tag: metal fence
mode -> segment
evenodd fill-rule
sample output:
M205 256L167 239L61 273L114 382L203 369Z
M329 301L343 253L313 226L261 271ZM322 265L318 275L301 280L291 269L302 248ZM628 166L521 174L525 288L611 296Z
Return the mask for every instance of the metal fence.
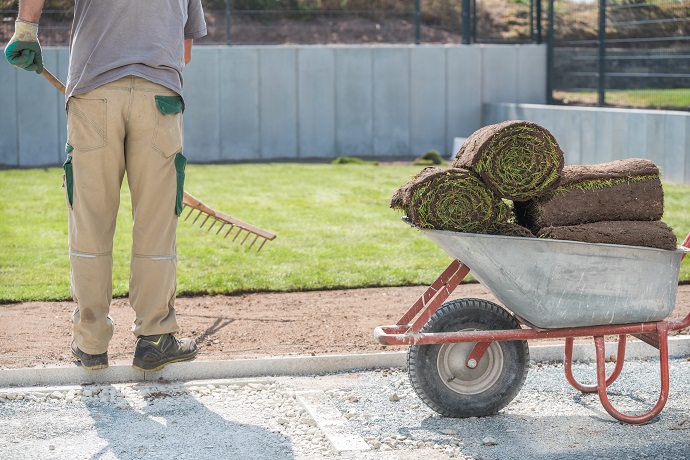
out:
M541 0L389 0L346 2L264 0L260 1L218 0L203 0L209 34L196 43L213 45L334 44L414 43L418 44L461 43L528 43L541 41ZM63 46L68 44L71 25L72 10L45 9L42 16L40 38L43 45ZM0 40L7 41L12 33L16 10L0 10Z
M200 45L371 44L542 43L542 23L549 46L548 61L550 103L557 104L682 109L690 108L690 0L349 0L345 2L334 0L203 0L209 34L195 42ZM42 16L40 37L43 45L65 46L69 42L72 10L46 9ZM11 37L16 10L0 11L0 41L5 42Z
M552 103L566 104L686 110L690 107L690 0L596 0L589 2L578 0L550 0L549 13L549 78Z

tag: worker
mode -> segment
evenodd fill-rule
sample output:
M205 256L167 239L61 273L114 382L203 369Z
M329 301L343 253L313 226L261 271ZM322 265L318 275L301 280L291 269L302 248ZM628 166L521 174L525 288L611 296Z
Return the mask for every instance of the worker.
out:
M133 368L144 371L157 371L169 363L193 359L198 351L194 339L176 337L179 329L174 307L177 269L176 234L177 222L182 206L186 159L182 152L183 140L182 113L184 109L182 70L191 58L193 40L207 34L201 0L111 0L107 1L75 0L70 43L69 71L66 88L67 126L66 159L63 166L68 216L69 255L71 268L71 293L76 305L72 317L72 353L85 369L102 369L108 366L108 346L115 328L109 314L112 297L113 241L122 182L126 172L131 196L133 221L129 289L129 299L136 316L131 329L135 336ZM14 34L5 49L6 58L14 66L39 73L44 72L38 30L44 0L20 0Z

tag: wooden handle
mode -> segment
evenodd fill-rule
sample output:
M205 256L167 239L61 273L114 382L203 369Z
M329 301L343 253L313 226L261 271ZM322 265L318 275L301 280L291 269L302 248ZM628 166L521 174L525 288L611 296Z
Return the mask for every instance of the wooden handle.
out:
M45 78L47 80L57 89L64 95L66 94L66 88L64 84L59 80L49 71L44 67L43 72L41 73Z

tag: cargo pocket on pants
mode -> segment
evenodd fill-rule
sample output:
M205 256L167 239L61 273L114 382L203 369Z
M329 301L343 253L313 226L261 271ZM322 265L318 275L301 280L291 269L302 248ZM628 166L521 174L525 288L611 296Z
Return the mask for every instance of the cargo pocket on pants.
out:
M73 205L73 192L74 186L73 184L74 180L72 159L71 152L73 151L73 147L69 144L66 144L65 150L67 154L67 158L63 164L64 176L63 175L64 180L63 185L65 187L67 200L69 208L71 209Z
M176 195L175 212L178 217L181 215L184 205L183 203L184 195L185 167L186 167L187 161L186 157L180 152L175 155L175 165L177 181Z
M156 114L156 125L152 141L153 148L167 158L178 152L182 149L183 140L182 121L182 114L184 110L184 103L181 96L154 96L155 102L158 110Z
M69 145L74 146L78 151L83 152L97 149L105 146L107 142L107 101L102 99L84 99L74 96L69 99L67 106L67 117L68 139Z

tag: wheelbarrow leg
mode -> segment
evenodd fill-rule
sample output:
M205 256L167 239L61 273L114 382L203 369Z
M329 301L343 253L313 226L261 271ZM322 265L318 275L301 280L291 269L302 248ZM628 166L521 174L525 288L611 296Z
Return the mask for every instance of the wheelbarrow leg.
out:
M576 389L582 392L589 393L593 393L598 391L598 385L585 385L578 382L574 377L572 373L572 361L573 345L574 339L571 337L567 337L565 344L564 369L567 381ZM606 387L610 386L619 376L623 368L625 356L626 342L626 334L620 334L618 340L618 348L615 367L613 371L605 380Z
M433 282L415 303L400 319L396 325L408 325L419 313L419 316L410 327L409 331L413 333L418 333L421 329L460 283L466 277L469 272L469 268L457 260L453 260L440 276Z
M597 357L597 379L598 393L604 409L613 417L620 421L631 424L642 424L646 423L658 415L662 410L668 398L669 388L668 338L668 326L661 322L658 326L660 358L661 380L661 387L659 399L654 407L649 412L636 416L623 414L614 408L610 402L606 390L605 357L605 353L604 336L598 336L594 337Z

